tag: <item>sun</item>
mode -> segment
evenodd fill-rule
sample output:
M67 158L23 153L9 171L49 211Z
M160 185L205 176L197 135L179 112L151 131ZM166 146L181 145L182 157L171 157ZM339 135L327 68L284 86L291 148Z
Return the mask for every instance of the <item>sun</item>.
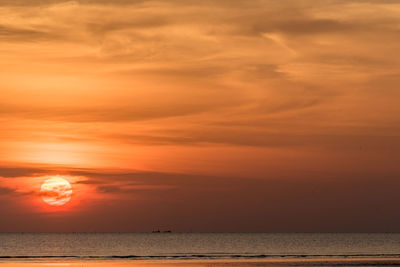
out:
M41 186L40 194L44 202L52 206L61 206L65 204L70 201L72 194L72 188L70 184L67 180L61 177L57 176L46 180Z

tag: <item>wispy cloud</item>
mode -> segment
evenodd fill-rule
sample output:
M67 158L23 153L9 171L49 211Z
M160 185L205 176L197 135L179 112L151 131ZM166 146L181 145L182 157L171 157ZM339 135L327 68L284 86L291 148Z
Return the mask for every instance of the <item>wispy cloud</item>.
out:
M8 195L16 193L15 192L13 189L5 187L0 187L0 196Z

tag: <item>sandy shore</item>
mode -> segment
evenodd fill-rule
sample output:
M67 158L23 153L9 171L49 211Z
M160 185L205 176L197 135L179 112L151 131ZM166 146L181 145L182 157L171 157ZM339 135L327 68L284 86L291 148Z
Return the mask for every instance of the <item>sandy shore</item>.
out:
M68 266L71 267L107 267L111 266L122 267L126 267L130 266L135 267L182 267L186 266L191 267L244 267L295 266L400 266L400 258L387 259L377 258L372 258L370 259L307 259L263 260L221 260L215 261L211 260L205 261L194 261L190 260L186 261L116 261L39 261L0 261L0 267L27 267L29 266L36 267Z

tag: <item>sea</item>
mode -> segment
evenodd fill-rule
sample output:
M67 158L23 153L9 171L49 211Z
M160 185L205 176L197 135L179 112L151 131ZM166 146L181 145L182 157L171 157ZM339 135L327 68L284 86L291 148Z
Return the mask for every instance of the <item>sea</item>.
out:
M400 233L395 233L1 233L0 238L0 262L51 260L55 261L94 260L100 261L105 260L146 261L150 260L154 261L171 260L177 261L192 260L223 260L288 259L325 259L396 258L400 258Z

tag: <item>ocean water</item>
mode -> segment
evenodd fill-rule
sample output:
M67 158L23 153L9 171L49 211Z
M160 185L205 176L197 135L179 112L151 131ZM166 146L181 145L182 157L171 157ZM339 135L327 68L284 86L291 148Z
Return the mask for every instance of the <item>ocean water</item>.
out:
M309 259L344 258L400 258L400 234L341 234L337 233L311 234L304 234L300 233L290 234L280 233L276 234L264 233L5 233L0 235L0 261L53 259L51 260L61 260L155 260L226 259L289 259L296 258Z

